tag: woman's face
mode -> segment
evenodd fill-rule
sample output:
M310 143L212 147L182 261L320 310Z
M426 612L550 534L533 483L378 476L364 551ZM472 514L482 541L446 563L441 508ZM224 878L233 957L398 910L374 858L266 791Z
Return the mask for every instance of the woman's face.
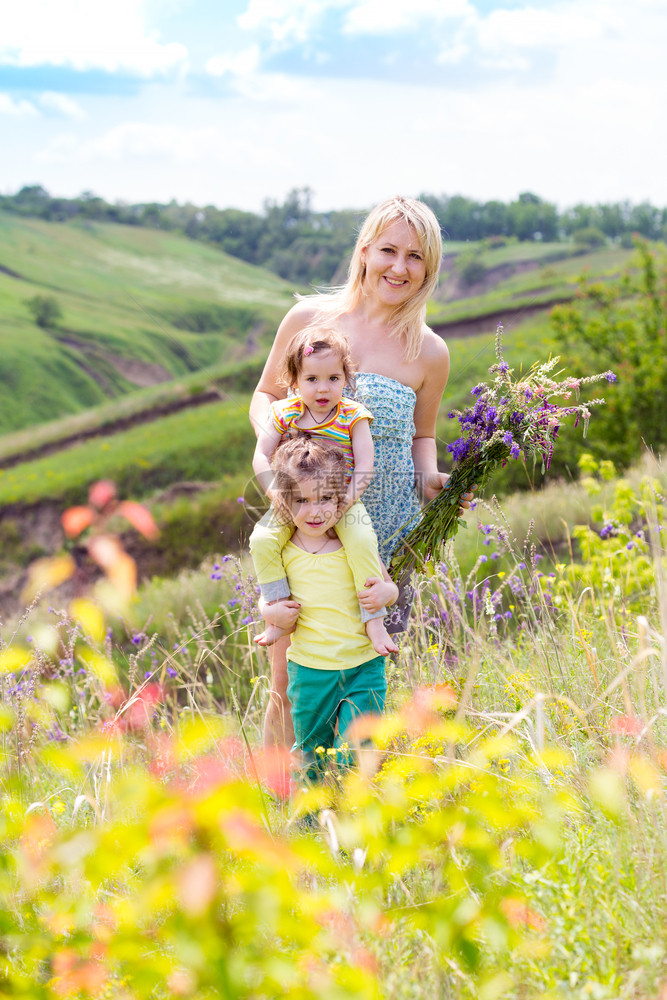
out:
M402 218L387 227L378 238L366 247L362 248L361 257L366 266L366 273L363 286L365 294L378 298L383 304L394 307L400 306L420 290L426 277L426 268L423 254L419 239L414 229Z

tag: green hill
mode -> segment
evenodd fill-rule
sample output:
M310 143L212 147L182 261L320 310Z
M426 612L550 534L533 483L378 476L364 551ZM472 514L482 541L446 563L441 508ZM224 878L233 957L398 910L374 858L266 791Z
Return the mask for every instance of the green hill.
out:
M24 428L0 437L0 577L0 609L18 590L27 562L60 546L59 514L67 504L84 502L90 482L99 477L114 478L121 496L146 501L152 508L162 529L160 541L135 551L142 573L166 575L197 563L208 553L226 550L252 522L237 498L255 503L250 466L254 438L246 417L248 402L276 324L291 302L291 290L278 278L186 238L153 230L103 224L55 224L0 215L5 272L0 274L0 309L4 320L0 343L0 374L5 390L0 411L6 425ZM601 277L617 273L630 256L627 250L605 248L584 253L574 244L511 243L497 248L484 243L446 245L443 280L430 309L430 322L449 342L452 372L437 427L439 457L445 466L452 427L446 411L466 403L469 391L493 364L496 322L503 320L505 358L515 368L546 358L555 347L548 315L551 303L574 296L581 271ZM33 323L24 300L37 293L56 295L65 316L57 330L42 330ZM474 282L462 278L464 266L475 254L481 263ZM140 373L159 373L160 381L137 389ZM119 372L120 364L133 367L134 382ZM70 415L44 423L54 411ZM96 405L86 406L84 386ZM113 391L100 384L105 373Z
M0 432L15 430L83 410L147 386L208 367L220 369L260 355L291 300L293 288L273 274L236 259L202 243L159 230L93 222L51 223L0 212ZM38 327L26 302L38 295L56 299L63 318L51 328Z

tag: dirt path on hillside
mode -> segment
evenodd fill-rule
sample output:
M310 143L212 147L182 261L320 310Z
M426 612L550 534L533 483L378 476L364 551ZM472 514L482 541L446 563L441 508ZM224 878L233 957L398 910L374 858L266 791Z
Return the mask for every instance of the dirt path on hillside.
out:
M105 437L141 424L148 423L162 417L167 416L185 409L192 408L225 399L225 392L217 387L213 387L199 394L157 405L126 417L119 418L101 426L77 432L69 436L60 438L52 442L47 442L0 459L0 469L7 469L31 460L61 451L87 440L98 437Z
M540 312L544 312L557 305L572 301L570 296L562 296L532 305L528 304L519 307L493 311L486 314L444 323L432 323L431 328L444 339L452 339L466 337L486 332L493 336L500 322L506 330L510 330L520 322Z

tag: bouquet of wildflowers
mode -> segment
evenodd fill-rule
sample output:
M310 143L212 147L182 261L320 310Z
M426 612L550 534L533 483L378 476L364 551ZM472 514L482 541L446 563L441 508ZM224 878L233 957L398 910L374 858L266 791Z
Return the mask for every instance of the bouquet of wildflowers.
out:
M392 576L397 579L412 569L420 570L430 559L438 559L446 542L455 536L459 526L466 523L459 515L461 496L473 487L483 489L498 466L504 466L509 460L523 458L541 462L543 472L549 468L560 425L569 417L583 421L585 435L591 414L588 406L605 403L603 399L596 399L587 404L562 405L551 401L553 397L578 398L580 386L604 380L615 382L617 377L610 371L581 378L564 377L560 382L550 375L560 359L556 357L542 364L536 364L518 378L514 378L513 371L503 359L501 347L502 328L498 327L496 342L497 363L489 369L494 381L480 383L471 390L477 401L464 410L449 412L449 418L457 417L461 427L460 437L448 446L454 461L454 467L446 488L433 500L424 507L420 521L409 533L391 563Z

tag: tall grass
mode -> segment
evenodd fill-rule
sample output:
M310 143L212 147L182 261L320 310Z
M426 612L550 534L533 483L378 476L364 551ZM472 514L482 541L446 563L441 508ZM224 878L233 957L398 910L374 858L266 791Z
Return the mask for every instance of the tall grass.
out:
M281 759L263 757L258 748L268 688L265 656L251 641L255 589L243 563L219 559L171 581L144 586L130 617L99 640L118 677L117 694L80 664L81 649L94 643L72 613L35 607L15 627L2 629L5 839L2 887L11 917L0 926L9 995L151 996L498 997L623 998L657 997L667 981L667 840L665 827L667 682L665 562L660 466L621 489L610 479L597 495L605 523L616 516L619 533L596 538L578 563L576 546L557 557L578 572L552 569L512 522L512 506L483 511L476 560L465 570L455 550L420 583L412 624L389 671L389 713L366 730L374 745L360 751L360 771L285 801ZM554 493L544 517L556 516L568 493ZM651 576L627 571L644 560ZM480 559L498 549L501 560Z

